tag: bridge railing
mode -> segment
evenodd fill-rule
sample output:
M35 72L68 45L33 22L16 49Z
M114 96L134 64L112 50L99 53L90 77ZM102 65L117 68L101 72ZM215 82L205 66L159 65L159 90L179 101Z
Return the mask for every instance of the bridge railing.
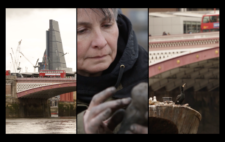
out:
M28 80L36 81L34 80L39 81L44 80L48 81L46 80L53 81L62 80L63 82L63 80L67 81L72 80L76 80L76 78L74 77L70 77L72 78L18 78L15 80L22 81L30 81Z
M174 47L178 47L195 46L210 45L215 44L219 44L219 32L212 32L208 33L200 33L190 34L174 35L158 36L150 37L149 40L149 50L159 48L170 47L168 48Z
M154 36L149 38L149 65L152 65L158 62L160 62L172 58L194 52L206 49L206 48L210 48L219 46L219 32L211 32L207 33L198 33L192 34L174 35L158 36Z
M218 38L219 36L219 31L215 32L207 32L201 33L185 34L172 35L158 36L153 36L149 37L149 43L156 42L170 41L185 40L195 39L212 38Z

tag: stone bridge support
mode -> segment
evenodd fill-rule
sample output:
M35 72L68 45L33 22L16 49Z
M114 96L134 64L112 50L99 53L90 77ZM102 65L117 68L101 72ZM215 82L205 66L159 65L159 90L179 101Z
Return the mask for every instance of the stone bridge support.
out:
M50 110L50 105L47 99L40 99L24 98L18 99L16 93L16 76L14 76L8 75L10 76L6 76L6 99L5 103L6 109L6 118L34 118L51 117Z
M73 94L73 101L59 101L58 104L58 116L76 116L76 91L74 91Z

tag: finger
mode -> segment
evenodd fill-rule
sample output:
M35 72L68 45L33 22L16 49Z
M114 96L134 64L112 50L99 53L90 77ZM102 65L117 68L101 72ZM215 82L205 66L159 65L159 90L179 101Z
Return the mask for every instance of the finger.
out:
M132 124L130 128L131 131L136 134L147 134L148 132L148 127L143 126L136 124Z
M128 105L131 101L131 98L122 98L124 99L119 99L111 101L105 102L96 106L91 109L90 108L89 116L87 117L91 118L95 117L97 115L108 108L109 108L113 111L115 111L115 110L123 107Z
M107 123L108 128L112 131L114 130L117 125L121 122L122 122L123 119L125 115L125 110L124 109L120 109L116 111L112 116L111 118L110 116L110 120L109 118L106 123Z
M148 115L149 117L148 110L145 114L145 117L148 121Z
M128 130L129 131L125 131L125 134L134 134L132 132Z
M103 102L109 98L112 94L116 92L116 91L115 87L110 87L106 89L95 95L94 96L91 101L90 106L89 104L89 108L93 107Z
M91 120L90 120L89 124L87 128L87 132L93 133L97 133L96 132L99 128L103 121L110 117L111 111L111 109L107 108L109 109L107 109L101 113Z

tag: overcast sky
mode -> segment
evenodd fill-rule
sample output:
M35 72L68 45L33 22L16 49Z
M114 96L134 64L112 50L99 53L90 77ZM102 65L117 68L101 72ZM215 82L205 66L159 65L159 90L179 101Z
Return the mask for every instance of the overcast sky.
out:
M58 21L64 53L68 52L65 56L67 67L72 68L73 71L76 71L76 31L75 33L76 27L76 9L64 9L43 9L45 8L39 9L19 9L11 8L6 10L6 66L6 70L10 70L13 72L12 60L10 54L12 54L11 47L15 55L18 46L18 42L22 39L20 50L34 65L39 57L39 61L41 63L44 52L46 48L46 32L49 28L49 20L52 19ZM20 60L20 67L22 68L22 72L26 71L25 67L27 67L27 72L33 72L34 70L33 66L20 54L19 55L21 56ZM36 73L38 70L36 67Z

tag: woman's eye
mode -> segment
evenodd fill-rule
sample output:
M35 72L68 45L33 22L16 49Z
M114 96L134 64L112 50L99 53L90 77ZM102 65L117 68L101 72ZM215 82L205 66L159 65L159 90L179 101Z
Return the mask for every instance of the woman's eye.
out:
M104 24L103 27L108 28L112 26L111 24Z
M82 29L84 30L78 30L77 33L80 34L84 33L86 30L87 29Z

